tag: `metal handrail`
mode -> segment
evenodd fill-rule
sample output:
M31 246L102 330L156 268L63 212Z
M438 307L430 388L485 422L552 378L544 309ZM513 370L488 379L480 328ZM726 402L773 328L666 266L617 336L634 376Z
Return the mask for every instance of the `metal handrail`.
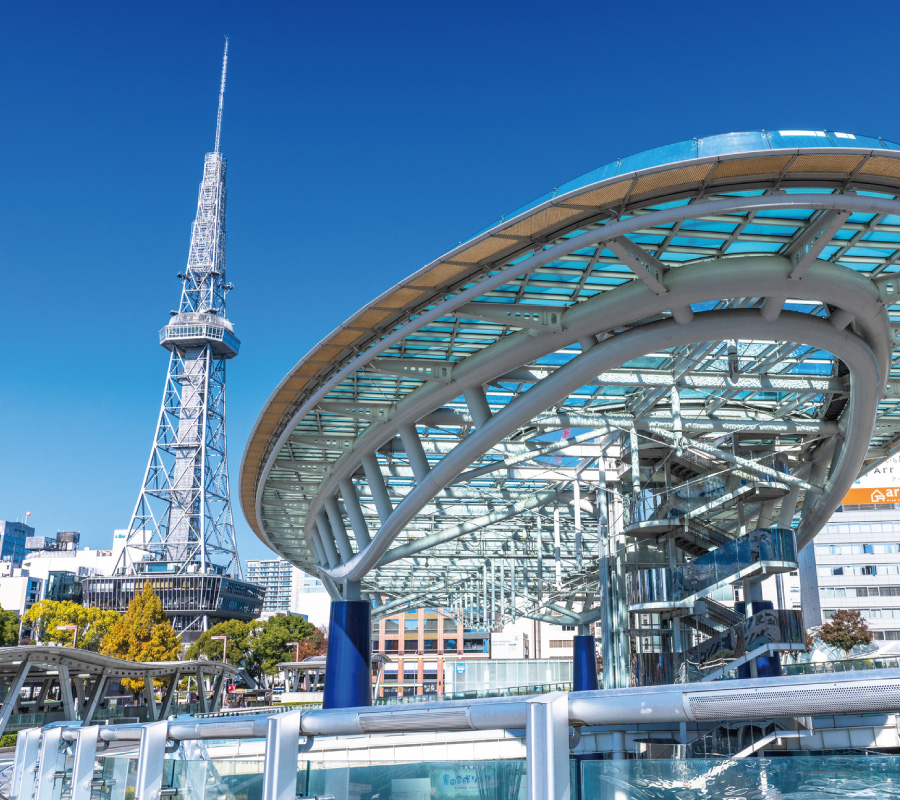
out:
M525 697L507 697L373 708L369 707L254 714L212 718L180 718L133 725L83 727L76 723L26 730L18 736L12 783L19 786L34 778L28 797L44 796L54 781L54 769L61 742L74 742L73 788L92 777L98 742L139 742L136 776L136 797L160 796L168 742L266 738L263 792L265 798L295 796L299 748L310 749L312 737L405 732L525 730L530 800L555 795L555 780L540 778L556 775L568 786L569 726L630 726L636 724L752 719L775 709L800 717L834 713L834 698L853 696L852 713L875 713L900 707L900 669L867 674L815 675L735 681L727 692L718 684L695 684L550 694ZM745 701L752 691L753 703Z
M871 658L857 658L832 661L812 662L797 664L784 664L783 669L787 675L798 675L829 674L839 672L863 671L900 668L900 657L875 657Z

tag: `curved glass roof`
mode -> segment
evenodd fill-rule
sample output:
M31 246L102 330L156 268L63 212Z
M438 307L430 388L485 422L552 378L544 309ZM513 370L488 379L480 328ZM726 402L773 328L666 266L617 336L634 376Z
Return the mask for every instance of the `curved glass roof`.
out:
M564 183L552 191L502 217L480 231L475 236L490 230L559 196L621 175L697 159L760 151L805 148L845 148L882 149L900 151L900 144L880 138L830 131L785 130L781 131L756 131L721 134L700 138L696 138L654 148L615 160Z
M784 131L729 134L657 148L596 169L525 206L379 296L316 346L278 386L258 419L241 464L241 498L251 526L268 545L312 574L328 561L349 565L367 546L350 537L332 557L309 548L319 525L355 531L361 515L372 538L384 522L365 457L374 457L393 506L397 508L479 428L464 376L477 373L489 415L497 416L583 356L591 341L571 335L592 308L603 309L595 336L601 343L648 325L714 312L760 311L766 304L766 284L792 258L806 271L805 252L837 269L863 305L884 302L891 324L900 324L900 309L892 304L900 247L900 144L832 132ZM602 423L622 432L639 419L651 439L679 413L693 426L697 464L711 454L710 471L729 472L721 453L708 453L730 435L740 447L797 470L841 425L849 394L847 366L819 342L737 334L735 340L656 346L592 376L474 456L414 514L366 584L392 595L402 586L434 596L433 582L469 580L490 553L519 546L534 556L534 520L545 514L533 505L526 516L502 512L548 492L561 499L562 546L575 541L571 487L584 462L597 462L596 432ZM871 467L900 444L899 369L892 369L865 464ZM834 315L843 296L815 280L797 283L780 310L839 325ZM667 306L663 295L710 264L737 265L733 293L699 283L690 302L680 309ZM842 323L870 343L885 370L894 353L876 328L874 304L861 319ZM429 567L413 557L418 541L490 518L493 522L428 550ZM735 521L734 509L711 510L704 522L728 529ZM562 579L586 586L592 578L574 570ZM678 386L680 411L672 406L671 387ZM531 593L537 590L531 563L528 570ZM359 515L347 496L358 492ZM597 489L585 480L582 497ZM545 532L556 523L544 515Z

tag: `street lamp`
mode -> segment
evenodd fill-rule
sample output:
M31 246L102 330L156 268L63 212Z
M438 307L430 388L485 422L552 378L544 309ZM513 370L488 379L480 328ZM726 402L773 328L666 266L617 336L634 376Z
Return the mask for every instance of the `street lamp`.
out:
M219 640L223 641L223 665L227 663L227 636L224 635L220 636L211 636L211 640ZM223 674L222 679L223 695L222 702L222 706L225 706L225 702L227 697L227 676Z
M213 640L219 640L223 641L223 663L227 663L227 636L211 636L210 638Z
M291 642L286 644L289 646L293 646L295 649L295 663L299 661L299 652L300 642Z
M73 649L77 648L78 624L68 624L66 625L58 625L56 630L70 630L74 631L73 642Z

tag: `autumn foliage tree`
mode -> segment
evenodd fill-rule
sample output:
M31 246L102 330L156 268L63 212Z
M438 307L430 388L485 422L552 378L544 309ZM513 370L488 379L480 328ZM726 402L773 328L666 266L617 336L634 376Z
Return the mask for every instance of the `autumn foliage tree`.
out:
M60 630L60 626L77 625L77 648L98 651L105 638L120 618L118 613L114 611L87 607L68 601L54 601L45 599L33 604L23 616L23 622L34 629L40 642L72 647L76 631L69 629Z
M256 654L262 673L268 677L277 673L277 663L294 660L295 649L289 642L299 642L299 660L314 655L319 655L327 652L327 637L324 631L316 627L299 615L276 615L267 620L257 637Z
M309 656L324 654L327 649L327 634L298 615L276 615L263 622L256 621L248 622L229 620L213 626L188 648L185 658L192 660L202 656L214 661L221 661L223 654L223 642L212 637L227 636L227 658L229 664L243 668L253 679L264 681L277 672L277 664L286 661L294 661L295 647L289 643L298 641L297 652L300 661Z
M160 599L153 590L149 582L145 582L142 592L134 596L125 614L119 617L104 640L100 653L136 662L161 662L179 659L182 645L169 620L164 613ZM136 694L144 690L143 680L124 679L121 684L128 690ZM163 685L162 681L154 681L154 685Z
M255 633L265 624L259 621L226 620L213 626L188 647L185 657L188 660L195 660L204 655L210 661L222 661L223 653L223 642L212 637L227 636L227 664L243 668L253 679L258 679L261 675L258 662L255 656Z
M871 644L873 636L865 620L858 610L836 610L829 620L814 630L816 637L827 646L840 650L847 654L856 646Z

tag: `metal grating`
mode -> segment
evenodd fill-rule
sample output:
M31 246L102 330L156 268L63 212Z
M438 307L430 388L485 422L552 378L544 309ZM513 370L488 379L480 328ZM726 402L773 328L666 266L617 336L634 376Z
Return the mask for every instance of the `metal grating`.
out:
M382 732L406 732L416 730L468 730L472 728L468 716L468 707L460 708L395 712L377 712L360 714L359 727L363 733Z
M900 709L900 682L874 685L844 685L775 691L753 691L699 694L689 697L690 710L694 718L699 721L730 719L747 719L773 714L780 716L802 716L814 714L849 714L865 712L894 711Z

